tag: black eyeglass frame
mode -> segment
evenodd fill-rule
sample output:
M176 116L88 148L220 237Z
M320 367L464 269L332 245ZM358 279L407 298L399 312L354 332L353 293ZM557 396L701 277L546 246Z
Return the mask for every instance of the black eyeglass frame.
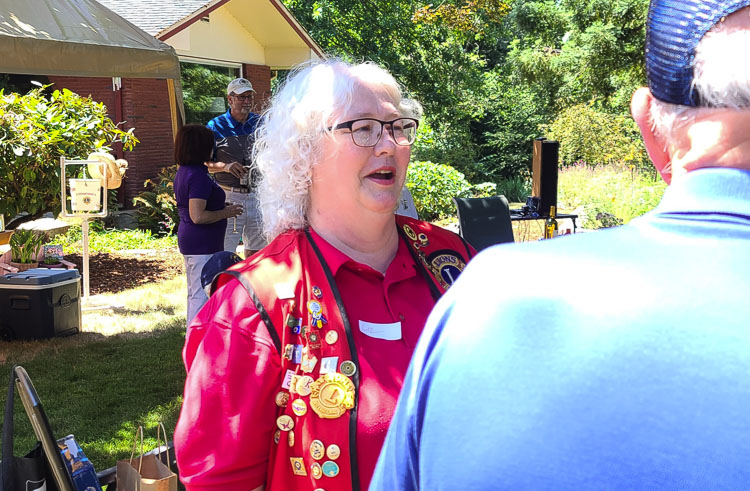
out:
M384 121L373 118L360 118L340 123L327 129L333 131L341 129L349 129L354 144L359 147L368 148L375 147L382 138L383 130L387 124L390 128L391 136L396 144L402 146L411 146L416 140L416 131L419 125L419 120L407 117L400 117L390 121ZM380 123L381 126L379 138L371 145L361 145L356 142L354 138L354 133L352 129L353 125L354 124L361 121L374 121ZM410 121L414 123L415 135L413 142L405 144L399 143L395 138L393 126L394 123L402 120Z

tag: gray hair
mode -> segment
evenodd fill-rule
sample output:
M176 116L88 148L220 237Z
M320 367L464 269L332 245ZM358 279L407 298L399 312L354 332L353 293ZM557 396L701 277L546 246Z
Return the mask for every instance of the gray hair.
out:
M415 101L402 98L401 88L392 75L374 63L350 64L338 59L331 59L298 67L276 94L262 118L263 123L256 132L256 141L253 152L255 163L261 175L257 191L263 226L263 233L269 242L285 230L306 228L313 168L321 158L320 151L323 138L333 138L332 128L351 107L356 89L363 85L382 87L402 115L419 119L422 113L421 106Z

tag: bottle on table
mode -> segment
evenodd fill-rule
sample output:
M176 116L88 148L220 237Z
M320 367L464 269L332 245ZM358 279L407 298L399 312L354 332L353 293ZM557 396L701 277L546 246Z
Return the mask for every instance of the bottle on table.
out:
M551 205L549 216L545 222L545 230L544 239L550 239L556 237L558 234L558 224L555 218L556 214L556 207Z

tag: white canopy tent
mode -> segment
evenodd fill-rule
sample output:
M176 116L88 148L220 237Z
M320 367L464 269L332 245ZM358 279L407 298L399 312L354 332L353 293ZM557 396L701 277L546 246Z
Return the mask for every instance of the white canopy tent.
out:
M105 7L93 0L0 0L0 52L4 53L0 60L0 73L94 77L151 78L168 80L172 96L170 102L174 115L176 107L182 115L179 61L172 47L158 40Z

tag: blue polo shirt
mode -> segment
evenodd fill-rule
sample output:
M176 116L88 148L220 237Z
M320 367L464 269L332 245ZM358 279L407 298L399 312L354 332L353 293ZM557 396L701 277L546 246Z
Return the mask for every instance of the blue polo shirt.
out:
M242 123L235 120L231 115L231 110L227 110L224 114L218 116L209 121L207 127L213 131L215 139L214 160L222 162L238 162L244 166L249 166L252 162L252 148L254 141L254 134L261 116L251 112L246 121ZM239 179L227 172L219 172L213 176L219 184L231 187L240 187Z
M478 254L432 312L413 357L370 490L601 489L746 489L750 480L750 417L750 301L750 170L709 168L696 170L673 180L656 210L622 227L534 243L495 246Z

